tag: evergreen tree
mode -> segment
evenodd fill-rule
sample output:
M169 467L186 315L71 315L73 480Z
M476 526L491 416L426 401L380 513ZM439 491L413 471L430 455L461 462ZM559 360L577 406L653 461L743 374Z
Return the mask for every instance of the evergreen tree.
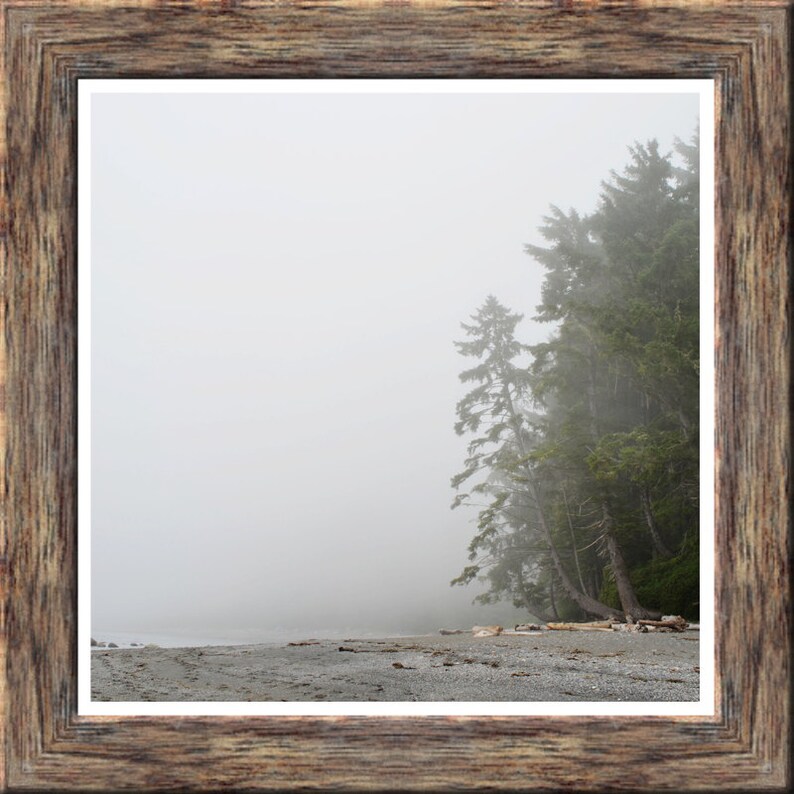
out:
M457 405L458 421L454 427L458 433L481 433L470 442L464 470L452 479L453 487L458 488L476 474L484 472L485 478L474 484L469 493L459 493L452 505L470 504L472 494L489 497L490 501L479 511L477 533L469 546L470 560L476 563L466 568L452 584L466 584L479 573L484 562L498 561L504 564L499 573L513 573L513 585L526 603L531 600L515 550L519 538L519 548L528 551L538 529L546 546L556 574L569 597L587 612L608 617L618 617L618 612L578 589L565 569L547 520L530 453L533 431L525 407L528 379L526 370L513 362L526 347L515 340L515 329L522 316L511 313L490 295L471 323L462 326L470 340L455 343L461 355L478 358L479 364L459 375L462 381L477 384ZM477 561L481 551L488 553L485 559Z
M527 247L527 252L546 270L536 320L555 324L548 342L528 348L514 338L519 318L490 297L465 328L469 340L456 344L463 355L478 358L478 365L460 376L476 386L458 405L457 432L477 434L470 444L466 467L452 482L456 489L479 473L480 482L456 498L456 506L484 496L490 501L480 506L478 531L470 546L471 563L454 583L463 583L483 575L491 588L481 599L508 597L538 616L580 610L582 614L615 615L618 604L628 620L656 616L666 603L686 604L691 615L697 610L699 343L698 136L689 144L675 141L676 158L661 154L656 142L631 147L629 164L603 184L599 208L589 217L552 207L541 231L548 245ZM675 580L686 592L671 594L663 583ZM531 364L519 364L528 353Z

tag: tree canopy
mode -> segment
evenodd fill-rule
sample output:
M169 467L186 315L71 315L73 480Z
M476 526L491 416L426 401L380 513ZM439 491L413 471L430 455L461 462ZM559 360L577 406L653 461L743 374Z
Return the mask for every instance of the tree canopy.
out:
M525 246L532 261L543 270L542 298L533 318L552 327L548 341L530 346L519 340L521 317L490 295L463 328L466 339L456 343L459 353L474 363L459 376L471 389L457 405L456 432L470 438L464 469L451 480L457 494L452 507L475 506L478 528L469 545L470 563L452 583L465 584L480 578L488 588L479 601L509 599L540 619L624 615L629 621L669 612L698 617L699 228L698 135L688 144L677 139L673 153L662 154L656 141L631 146L627 165L603 181L596 211L586 215L552 206L540 229L546 244Z

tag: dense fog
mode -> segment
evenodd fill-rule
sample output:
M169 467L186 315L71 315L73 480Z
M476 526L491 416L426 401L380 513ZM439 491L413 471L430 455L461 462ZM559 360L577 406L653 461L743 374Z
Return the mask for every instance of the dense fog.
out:
M522 338L540 342L551 329L532 325L529 310L540 301L541 268L524 252L524 243L539 243L538 227L550 204L588 210L606 173L626 162L628 145L656 137L665 152L697 127L697 94L317 94L103 94L92 97L91 224L91 561L92 631L306 631L425 632L483 622L508 625L531 616L511 605L472 606L482 587L448 585L465 564L476 511L451 510L450 478L461 469L466 442L454 433L455 405L465 391L457 376L468 365L453 347L465 322L489 293L522 310Z

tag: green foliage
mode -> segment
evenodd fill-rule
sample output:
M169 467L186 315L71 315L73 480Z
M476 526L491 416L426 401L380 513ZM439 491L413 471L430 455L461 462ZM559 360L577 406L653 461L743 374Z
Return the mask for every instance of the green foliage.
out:
M632 581L640 601L659 610L664 614L680 615L691 621L699 621L699 565L700 557L697 543L687 543L683 551L678 555L669 559L656 559L633 569L631 573ZM599 596L603 601L611 606L620 606L615 581L606 577Z
M673 466L690 472L696 462L693 448L678 431L655 430L646 426L639 426L628 432L608 434L601 437L595 448L587 457L588 465L596 478L606 482L616 482L623 476L631 482L651 484L660 481Z
M581 609L573 602L569 599L560 596L556 603L557 613L557 618L563 622L573 622L582 620L583 615ZM619 609L619 604L617 608Z
M698 598L698 553L687 540L698 535L699 411L699 216L698 136L690 144L676 141L674 155L662 153L655 141L631 146L628 164L602 184L599 206L590 216L552 206L540 230L547 245L526 247L526 251L545 271L536 321L554 323L548 341L528 347L517 338L522 315L510 311L491 296L464 327L466 341L456 343L459 353L477 361L459 377L472 388L458 404L455 431L471 437L463 470L451 480L455 490L472 481L452 507L477 506L477 528L468 550L471 563L453 583L485 582L489 589L481 598L506 598L536 610L572 618L591 608L570 587L619 609L613 571L628 570L622 581L623 596L632 587L640 605L693 617Z

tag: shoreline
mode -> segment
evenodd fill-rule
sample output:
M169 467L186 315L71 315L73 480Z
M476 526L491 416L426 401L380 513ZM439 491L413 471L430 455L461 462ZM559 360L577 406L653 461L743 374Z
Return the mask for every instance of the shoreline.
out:
M476 637L470 634L380 638L312 639L243 645L213 645L176 648L91 648L91 700L97 702L404 702L505 702L538 701L677 702L699 700L699 632L634 634L619 632L543 632Z

